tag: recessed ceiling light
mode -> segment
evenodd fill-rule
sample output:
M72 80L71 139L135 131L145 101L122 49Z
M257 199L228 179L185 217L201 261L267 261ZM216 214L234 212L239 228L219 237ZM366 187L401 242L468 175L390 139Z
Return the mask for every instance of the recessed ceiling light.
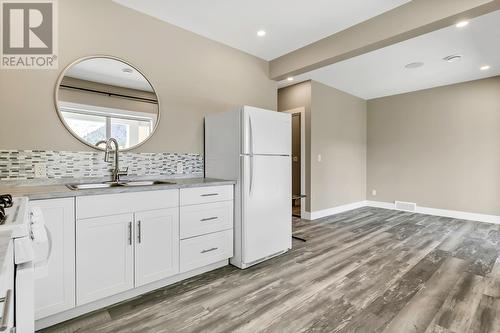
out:
M489 70L491 67L488 65L484 65L480 67L480 70L483 71Z
M288 76L287 81L292 81L295 79L293 77L289 77Z
M465 21L461 21L456 24L457 29L458 28L462 28L468 25L469 23L469 21L463 20Z
M419 68L425 65L424 64L423 62L412 62L414 63L410 63L406 65L405 66L406 69L414 69Z
M462 57L461 55L452 55L448 56L442 59L445 61L449 63L451 63L459 61L463 58Z
M134 72L133 69L126 67L127 68L122 68L122 72L127 73L129 74Z
M264 30L259 30L257 33L258 36L261 37L265 36L266 35L266 31Z

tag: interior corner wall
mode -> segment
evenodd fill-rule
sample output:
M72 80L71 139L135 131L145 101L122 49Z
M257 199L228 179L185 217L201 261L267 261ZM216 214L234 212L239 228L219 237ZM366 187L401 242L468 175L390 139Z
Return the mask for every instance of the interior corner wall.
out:
M311 152L310 154L311 140L311 81L306 81L294 85L279 89L278 92L278 111L286 111L303 107L305 110L305 122L305 130L306 134L305 141L305 164L305 188L303 191L306 196L305 203L306 201L305 210L310 212L311 195L311 187L310 178L311 180L310 168Z
M391 202L397 200L413 202L422 207L495 215L500 215L500 76L490 78L376 99L368 101L368 121L367 198L374 201ZM372 196L372 190L376 190L376 196Z
M312 80L311 99L312 103L311 111L311 213L353 203L361 202L366 199L367 112L367 104L365 100L354 96L318 82ZM318 160L318 155L321 155L321 161Z
M367 112L366 101L315 81L307 81L278 90L278 111L284 111L304 106L306 114L306 180L306 211L315 212L365 200L366 194L366 140ZM322 161L318 162L317 157L320 153Z

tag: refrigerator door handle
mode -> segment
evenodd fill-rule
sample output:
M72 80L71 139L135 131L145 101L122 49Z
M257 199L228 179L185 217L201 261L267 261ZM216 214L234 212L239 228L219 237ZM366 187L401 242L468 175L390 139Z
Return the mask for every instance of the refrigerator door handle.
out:
M251 115L248 116L249 126L249 139L250 165L250 178L249 191L249 195L253 194L252 193L253 184L254 180L254 155L253 157L254 149L254 143L253 132L252 119Z
M250 154L253 155L254 151L254 145L253 132L252 119L250 115L249 116L249 142Z
M249 169L250 176L249 193L249 195L251 195L253 186L254 178L254 156L252 155L250 155L250 171Z

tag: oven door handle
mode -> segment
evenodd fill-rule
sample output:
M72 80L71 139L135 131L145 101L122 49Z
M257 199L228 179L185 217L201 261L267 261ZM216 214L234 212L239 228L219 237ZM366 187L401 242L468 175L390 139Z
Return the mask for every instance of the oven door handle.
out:
M10 306L12 294L12 289L8 289L4 298L0 298L0 302L3 302L4 304L1 321L0 322L0 331L5 331L8 327L9 316Z

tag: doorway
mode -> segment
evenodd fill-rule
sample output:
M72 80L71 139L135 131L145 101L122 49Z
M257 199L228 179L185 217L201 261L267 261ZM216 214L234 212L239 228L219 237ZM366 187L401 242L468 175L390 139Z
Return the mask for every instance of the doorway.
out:
M304 116L305 112L305 108L300 108L296 109L290 110L284 112L292 114L292 145L291 149L292 155L292 200L292 215L295 217L303 218L305 210L305 196L304 192L305 188L305 159L304 161L305 153L305 120Z

